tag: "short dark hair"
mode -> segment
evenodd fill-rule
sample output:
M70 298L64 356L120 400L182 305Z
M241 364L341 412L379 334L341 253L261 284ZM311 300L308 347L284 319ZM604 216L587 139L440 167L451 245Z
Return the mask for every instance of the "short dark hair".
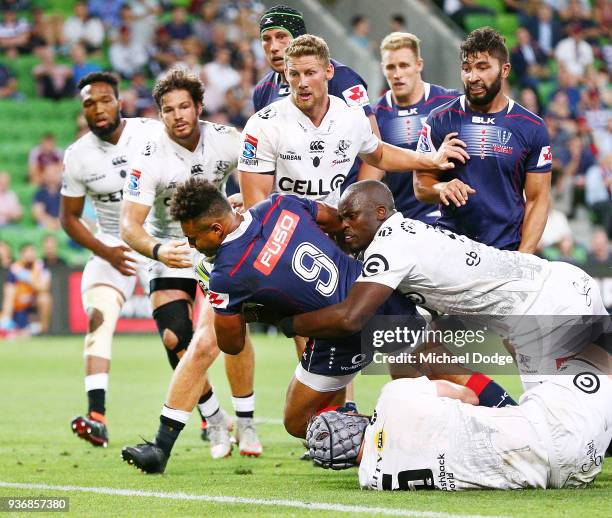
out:
M203 104L204 87L200 79L194 74L188 72L185 68L179 67L174 67L167 71L155 84L152 94L159 109L161 109L162 97L169 92L176 90L187 90L195 104Z
M478 53L486 52L490 55L498 59L500 63L504 64L509 62L509 55L508 50L505 44L505 38L496 30L488 26L473 30L461 44L461 58L463 62L468 56L472 56Z
M120 97L118 88L119 80L117 76L113 73L109 72L92 72L83 77L78 83L77 88L80 90L86 86L97 82L101 82L109 84L113 89L116 98Z
M405 17L401 14L393 14L392 16L391 14L390 20L403 26L407 23L406 22Z
M352 27L354 27L359 24L367 18L364 15L358 14L354 16L351 19L350 23Z
M220 217L231 211L231 207L226 197L210 182L201 178L193 177L178 186L170 202L170 215L177 221L182 222L195 219L203 216L210 217Z

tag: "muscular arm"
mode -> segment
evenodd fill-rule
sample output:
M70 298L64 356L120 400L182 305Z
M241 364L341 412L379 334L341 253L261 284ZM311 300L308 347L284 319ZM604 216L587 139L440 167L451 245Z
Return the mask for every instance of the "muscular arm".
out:
M525 213L522 228L522 236L519 251L526 253L534 253L545 227L551 202L551 173L527 173L526 177L525 188L526 203L525 204Z
M324 338L347 336L360 331L367 321L375 314L377 309L391 296L393 289L385 285L368 282L360 282L354 284L347 297L343 302L318 310L291 317L293 330L296 335Z
M423 203L440 204L440 192L444 186L445 182L441 182L439 173L436 171L415 171L413 175L413 184L415 195L418 201Z
M84 225L81 219L85 202L85 197L73 197L61 196L60 213L60 221L63 228L68 235L76 242L82 246L90 250L96 255L105 259L108 252L108 247L94 236L86 225Z
M227 354L234 355L238 354L244 349L246 330L246 324L243 316L239 314L235 315L226 315L215 313L214 318L214 324L218 347L223 352Z
M152 253L153 247L157 244L157 240L145 231L144 227L144 223L150 211L151 207L147 205L124 200L121 205L120 226L121 237L128 245L141 254L152 259Z
M342 225L336 208L321 202L316 202L318 207L316 221L320 228L325 232L329 234L334 234L342 232Z
M257 203L267 198L272 193L274 186L274 174L248 173L250 172L239 171L239 178L240 190L242 194L244 209L247 210Z

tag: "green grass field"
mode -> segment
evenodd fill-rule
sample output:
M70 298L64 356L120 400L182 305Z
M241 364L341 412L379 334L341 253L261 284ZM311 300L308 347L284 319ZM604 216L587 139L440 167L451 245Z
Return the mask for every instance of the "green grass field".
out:
M281 421L285 390L296 363L292 341L256 336L256 384L258 428L265 449L262 458L241 458L236 452L231 458L213 461L199 436L197 419L193 417L179 440L163 477L145 475L119 460L121 446L141 442L139 435L151 439L155 432L170 374L158 337L117 337L107 407L110 438L109 449L96 449L73 436L68 424L73 416L86 410L80 337L46 338L17 342L0 342L0 496L69 496L71 513L80 516L301 516L376 514L439 517L486 515L501 516L557 517L561 516L612 517L612 461L608 463L592 488L579 490L447 493L443 492L408 492L380 493L359 491L356 470L333 472L317 469L298 459L304 448L284 431ZM359 376L355 387L361 411L371 410L385 378L380 376ZM211 378L225 408L231 411L227 385L220 360L214 367ZM515 378L499 379L516 397L521 389Z

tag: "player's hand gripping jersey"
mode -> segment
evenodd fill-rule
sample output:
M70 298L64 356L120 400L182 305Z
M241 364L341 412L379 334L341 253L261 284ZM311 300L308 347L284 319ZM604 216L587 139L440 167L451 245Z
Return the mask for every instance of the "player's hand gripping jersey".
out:
M471 111L464 95L431 111L423 128L417 148L422 152L436 151L447 133L458 132L458 138L465 142L470 159L464 164L456 163L454 169L444 174L443 178L446 182L456 177L476 190L464 206L440 206L442 215L437 224L478 241L502 249L517 249L520 242L525 207L524 188L527 173L547 173L551 171L552 157L549 135L542 119L511 100L506 108L501 112L485 114Z
M289 97L276 102L258 112L250 118L243 132L239 170L251 173L275 174L275 191L285 194L294 194L316 200L324 201L335 206L339 202L340 189L358 154L367 154L376 150L380 141L373 133L369 120L362 109L349 107L337 97L331 96L329 108L319 127L315 127L309 118L293 104Z
M166 131L161 131L152 139L142 146L139 154L135 156L124 193L124 198L129 201L154 207L147 220L147 231L154 237L164 239L183 239L184 237L179 223L173 220L169 213L169 202L178 184L185 181L191 176L201 176L222 188L229 174L236 168L240 134L232 127L199 121L201 137L196 149L192 152L171 140Z
M123 189L131 168L131 162L149 140L163 131L163 125L153 119L141 118L125 119L126 125L116 145L103 141L90 132L83 136L67 149L64 158L64 170L61 194L68 197L79 197L90 196L96 212L98 231L119 238L119 224L120 204L123 198Z

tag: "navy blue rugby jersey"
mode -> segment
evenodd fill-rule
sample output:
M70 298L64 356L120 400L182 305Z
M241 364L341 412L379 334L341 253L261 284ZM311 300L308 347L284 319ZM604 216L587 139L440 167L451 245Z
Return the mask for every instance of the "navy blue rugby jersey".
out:
M465 205L460 207L440 205L441 215L436 224L485 244L501 249L517 250L520 243L525 209L524 188L527 173L547 173L551 171L552 157L549 134L542 119L512 100L502 111L495 113L484 113L472 111L463 95L431 111L423 127L417 149L422 152L434 151L441 144L446 134L458 131L458 137L466 143L470 160L465 164L457 163L455 169L444 174L444 179L458 178L476 190Z
M416 103L409 106L397 106L390 90L380 98L373 108L381 134L381 140L395 146L407 149L416 150L417 145L423 124L431 111L441 105L459 96L460 92L456 90L450 90L434 84L424 83L424 96ZM421 203L416 198L414 193L412 172L403 173L387 173L384 180L391 190L394 196L396 208L407 218L419 220L429 224L434 224L440 213L435 205Z

